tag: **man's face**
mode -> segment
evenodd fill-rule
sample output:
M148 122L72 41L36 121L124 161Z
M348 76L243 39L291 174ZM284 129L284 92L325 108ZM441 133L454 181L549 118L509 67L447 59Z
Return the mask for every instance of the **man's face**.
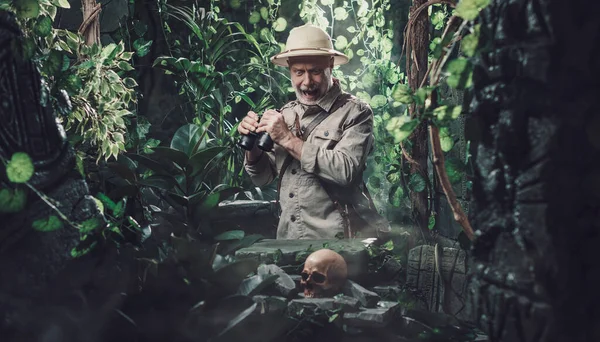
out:
M321 97L325 95L333 83L331 73L333 66L333 59L328 56L315 56L313 57L294 57L289 59L288 62L290 68L291 84L295 90L298 101L306 105L314 105Z

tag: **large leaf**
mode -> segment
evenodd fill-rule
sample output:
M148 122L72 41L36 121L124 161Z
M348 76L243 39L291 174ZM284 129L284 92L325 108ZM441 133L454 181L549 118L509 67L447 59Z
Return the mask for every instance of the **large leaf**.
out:
M246 233L242 230L231 230L233 231L228 231L220 234L215 237L215 240L219 241L234 240L240 240L244 238L245 234Z
M194 210L194 218L199 219L206 215L222 201L231 196L237 193L243 189L235 187L228 187L221 190L212 193L201 200L197 205ZM195 203L191 203L191 205L195 205Z
M219 145L218 147L213 147L202 150L193 155L189 160L189 164L193 170L192 175L196 175L206 168L206 167L212 159L218 156L222 152L227 148Z
M238 288L247 275L253 272L255 272L259 264L258 260L252 259L242 259L226 265L217 269L211 277L211 281L221 288L225 293L232 293L236 292Z
M213 342L219 342L232 341L239 340L236 338L232 340L232 336L242 336L248 332L251 327L251 323L252 314L256 311L257 303L255 303L230 321L226 328L215 338L208 341Z
M190 156L193 148L196 144L200 138L202 134L202 129L200 126L193 124L186 124L178 129L175 133L172 139L170 146L171 148L182 152L189 156Z
M185 168L187 164L189 159L187 154L181 151L172 148L161 146L157 146L152 149L154 152L152 156L166 159L178 165L182 168Z
M152 171L153 173L163 175L172 176L172 173L167 170L162 164L147 157L137 154L128 154L128 157L133 160L138 162L142 166Z
M265 237L259 234L253 234L251 235L246 236L242 239L237 241L233 241L229 244L224 247L222 251L222 254L227 255L239 249L251 246L252 245L258 241L264 238Z
M266 274L262 275L256 275L243 280L238 289L238 294L246 295L251 297L258 294L270 285L274 283L279 278L279 274Z

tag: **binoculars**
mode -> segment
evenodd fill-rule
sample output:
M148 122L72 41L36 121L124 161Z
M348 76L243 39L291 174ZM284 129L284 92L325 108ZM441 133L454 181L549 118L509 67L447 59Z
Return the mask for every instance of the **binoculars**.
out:
M268 152L272 150L274 145L273 141L267 132L258 133L250 132L246 135L242 135L242 136L237 145L248 151L252 150L256 142L256 146L262 150Z
M258 133L250 132L246 135L242 135L242 136L237 145L244 149L248 151L252 150L255 144L260 149L264 151L268 152L272 151L274 145L273 141L267 132Z

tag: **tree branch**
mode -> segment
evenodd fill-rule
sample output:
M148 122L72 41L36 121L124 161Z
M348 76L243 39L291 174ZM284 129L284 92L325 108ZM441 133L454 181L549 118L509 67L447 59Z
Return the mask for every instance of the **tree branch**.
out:
M473 241L475 238L474 232L467 217L463 211L459 203L449 180L445 166L443 153L440 142L439 129L434 124L430 123L429 126L429 132L433 157L433 164L440 181L440 184L444 192L452 210L454 218L461 226L469 239Z

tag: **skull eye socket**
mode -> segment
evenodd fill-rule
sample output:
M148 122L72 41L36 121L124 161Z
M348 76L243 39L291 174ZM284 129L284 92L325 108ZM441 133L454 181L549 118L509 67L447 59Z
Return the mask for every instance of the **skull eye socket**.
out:
M318 272L313 272L312 274L312 278L313 282L317 284L321 284L325 282L326 280L326 276ZM311 275L306 272L302 272L301 275L301 277L303 281L307 281Z
M321 284L325 282L326 280L326 279L325 275L322 274L317 272L313 272L312 277L313 281L318 284Z

